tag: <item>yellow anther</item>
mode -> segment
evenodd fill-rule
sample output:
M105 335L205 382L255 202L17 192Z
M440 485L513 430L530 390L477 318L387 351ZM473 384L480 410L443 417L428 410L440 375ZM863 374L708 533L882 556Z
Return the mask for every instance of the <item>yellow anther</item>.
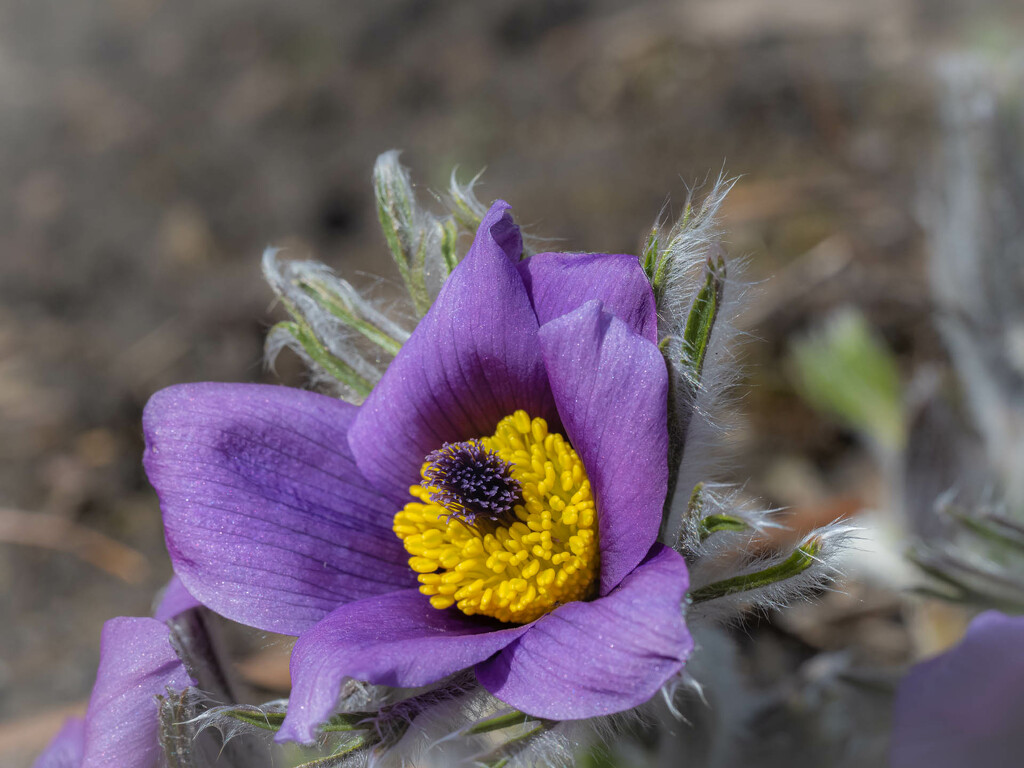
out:
M493 436L480 438L483 445L511 467L511 474L522 486L522 503L515 506L512 525L489 521L475 528L430 500L434 488L419 486L409 488L413 499L395 517L393 528L410 555L409 563L434 608L445 609L455 606L468 615L484 614L505 622L521 624L533 621L563 603L586 599L594 593L600 563L594 503L583 462L561 434L549 432L545 420L531 419L525 411L518 411L499 422Z

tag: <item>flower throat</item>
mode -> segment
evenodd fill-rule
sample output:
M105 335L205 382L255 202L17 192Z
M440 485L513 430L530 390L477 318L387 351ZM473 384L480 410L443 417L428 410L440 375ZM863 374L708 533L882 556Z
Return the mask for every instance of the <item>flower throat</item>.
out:
M428 455L422 468L423 484L409 488L414 499L396 514L393 527L410 555L409 566L419 574L420 589L437 609L455 606L467 615L484 614L509 623L528 623L563 603L590 598L600 569L596 509L583 463L562 435L548 431L546 421L518 411L499 422L494 435L459 443L449 443Z

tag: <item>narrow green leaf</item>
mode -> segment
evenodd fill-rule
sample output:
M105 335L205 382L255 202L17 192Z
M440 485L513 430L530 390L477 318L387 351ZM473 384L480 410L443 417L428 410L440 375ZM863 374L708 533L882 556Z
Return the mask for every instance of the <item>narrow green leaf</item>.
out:
M275 731L279 730L286 716L285 712L260 712L249 709L224 710L222 714L245 723L270 731ZM332 717L323 727L323 732L343 732L369 729L372 713L363 712L339 713Z
M396 355L401 348L402 344L373 324L356 315L352 307L345 302L340 296L331 292L327 285L317 280L303 280L298 283L303 291L334 316L391 355Z
M659 242L658 227L656 226L651 229L643 248L641 261L643 269L653 284L659 250Z
M265 713L242 709L232 710L224 711L223 714L241 722L257 727L264 730L275 732L279 730L285 718L286 713Z
M322 732L341 732L371 729L374 719L378 716L370 712L354 712L352 713L340 713L333 716L322 728Z
M684 233L692 218L692 204L688 201L682 217L672 231L676 234L664 249L658 248L655 252L655 262L652 266L653 272L649 272L653 291L658 305L661 303L661 298L664 293L668 269L673 259L673 245L677 240Z
M691 518L700 516L704 506L704 495L705 483L701 481L694 486L687 504L687 515Z
M771 567L752 573L734 577L707 585L691 593L691 598L694 603L698 603L760 588L794 577L802 573L815 562L818 554L821 550L821 540L816 538L811 538L799 547L785 560Z
M446 272L446 276L451 274L459 262L457 251L458 225L453 217L447 217L439 222L441 234L441 243L440 245L443 263Z
M426 287L422 266L426 243L422 233L415 244L411 239L411 233L416 232L415 203L411 186L407 175L390 153L378 157L373 176L378 216L387 243L408 292L418 313L422 316L427 312L431 303Z
M702 518L699 525L699 537L702 542L715 533L723 531L733 531L737 532L750 530L749 525L740 518L724 514L715 514Z
M335 768L348 763L342 760L354 752L372 745L374 742L368 736L360 735L341 745L329 755L298 764L293 768Z
M331 376L349 387L360 396L364 397L368 396L372 389L372 384L360 375L347 363L331 354L323 345L310 328L303 323L296 321L282 321L274 326L271 332L281 328L296 339L310 358L322 368Z
M465 186L458 183L455 169L451 175L449 186L449 197L454 207L451 208L453 214L459 227L472 234L476 232L483 220L477 207L480 204L476 200L473 191L474 186L483 174L483 169Z
M695 388L699 385L710 339L722 300L726 275L724 258L718 257L715 261L709 258L706 264L704 284L695 298L687 319L683 336L680 364L682 373L691 386Z
M518 711L507 713L486 719L475 723L463 732L467 735L474 735L486 733L511 727L522 724L535 719Z

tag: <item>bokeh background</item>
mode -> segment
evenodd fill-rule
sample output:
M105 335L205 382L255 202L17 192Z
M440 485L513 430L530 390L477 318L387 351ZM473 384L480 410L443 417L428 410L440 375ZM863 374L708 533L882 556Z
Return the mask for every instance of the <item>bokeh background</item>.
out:
M1010 0L528 0L498 3L428 0L322 3L263 0L0 0L0 766L27 766L67 713L83 707L96 669L101 623L113 615L147 615L154 592L169 575L157 504L141 470L141 411L150 393L172 383L198 380L303 382L299 363L283 355L276 375L261 365L263 335L279 314L259 273L259 256L270 243L322 260L356 283L397 279L376 223L369 179L376 154L399 147L424 196L444 189L455 165L465 179L486 167L479 196L510 200L518 220L559 249L634 252L664 204L678 212L689 188L725 172L742 176L722 208L728 253L747 257L752 296L739 320L746 366L729 476L774 505L786 506L796 530L879 503L878 470L848 430L813 411L796 393L786 353L790 341L839 305L857 305L898 356L903 374L943 361L924 278L925 243L915 211L935 137L937 56L965 49L1000 55L1019 45L1024 6ZM755 617L745 630L762 675L818 650L850 649L880 663L900 664L912 654L896 597L860 587L772 624ZM273 689L282 670L256 640L247 675Z

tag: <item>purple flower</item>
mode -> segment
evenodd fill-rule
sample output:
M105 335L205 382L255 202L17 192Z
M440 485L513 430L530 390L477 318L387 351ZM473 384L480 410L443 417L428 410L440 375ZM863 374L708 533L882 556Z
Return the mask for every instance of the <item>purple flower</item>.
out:
M681 667L693 647L680 610L689 579L682 556L656 542L667 490L667 369L657 345L657 319L650 285L635 256L547 253L521 261L522 240L504 202L490 208L466 257L448 279L436 301L361 408L310 392L272 386L207 384L176 386L154 395L145 412L146 470L161 499L169 551L179 577L201 602L229 618L269 631L299 636L291 662L293 689L287 718L278 739L308 742L333 711L344 678L406 688L428 685L470 666L483 686L505 703L536 717L573 720L622 711L646 701Z
M901 683L895 702L891 768L960 768L971 765L1001 768L1021 765L1024 745L1024 617L1011 617L989 610L972 621L962 642L951 650L931 660L915 665Z
M70 718L35 764L33 768L98 768L116 765L125 768L154 768L160 764L162 752L158 740L158 708L155 696L165 694L167 687L180 690L194 684L171 645L168 627L163 621L197 605L176 579L172 579L155 614L161 619L120 617L107 621L103 627L99 668L85 718Z

